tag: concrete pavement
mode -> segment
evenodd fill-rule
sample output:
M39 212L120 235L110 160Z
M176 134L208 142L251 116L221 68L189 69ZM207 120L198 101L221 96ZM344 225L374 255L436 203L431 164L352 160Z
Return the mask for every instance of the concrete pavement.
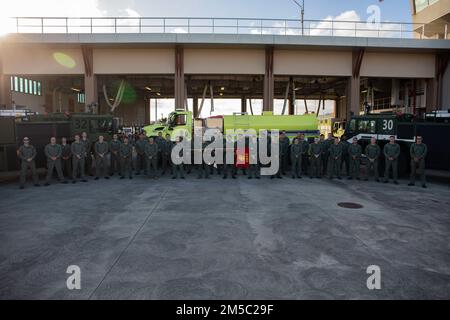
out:
M249 180L243 176L236 180L223 180L217 175L208 180L197 180L192 173L187 180L171 180L166 177L156 181L138 177L133 180L103 180L73 185L54 184L49 187L19 189L16 184L0 185L0 299L7 299L315 299L425 299L450 298L450 186L431 184L429 189L408 187L405 180L400 186L356 181L275 179ZM381 290L371 291L366 288L366 267L377 264L381 269ZM67 290L66 284L68 265L78 265L81 269L81 290ZM347 209L337 206L338 202L353 202L363 205L362 209Z

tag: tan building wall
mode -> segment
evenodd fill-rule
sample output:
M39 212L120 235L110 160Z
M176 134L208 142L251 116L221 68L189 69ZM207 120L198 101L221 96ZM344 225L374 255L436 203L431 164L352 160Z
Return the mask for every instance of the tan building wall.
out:
M265 68L265 51L260 49L198 49L186 48L184 51L184 70L186 74L264 74Z
M95 74L162 74L173 73L175 72L174 61L174 49L94 49L93 54L93 70Z
M323 76L352 76L352 51L323 51L301 50L274 50L274 74L279 75L300 75Z
M402 78L433 78L435 75L435 54L394 53L366 52L362 64L360 73L362 77L379 77Z
M4 74L17 75L32 75L71 74L84 74L84 64L81 49L63 49L38 46L29 47L15 46L2 47L3 71Z

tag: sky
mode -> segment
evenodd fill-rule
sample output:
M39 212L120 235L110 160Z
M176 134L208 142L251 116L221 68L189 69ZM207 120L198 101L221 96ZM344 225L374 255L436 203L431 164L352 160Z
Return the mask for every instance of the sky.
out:
M166 0L14 0L10 1L0 0L0 34L6 29L7 17L137 17L203 17L294 19L300 19L299 7L291 0ZM368 10L369 6L376 5L380 8L380 20L390 22L412 22L410 0L305 0L305 20L320 20L367 21L371 14ZM240 102L223 100L216 103L216 109L212 114L230 113L239 111ZM168 112L173 110L173 100L161 100L158 105L158 117L166 117ZM207 100L201 116L209 116L211 110ZM275 113L282 109L283 101L275 101ZM254 101L255 112L261 109L261 101ZM326 103L326 112L332 110L332 101ZM298 112L304 112L303 104L299 102ZM319 26L328 28L327 22L323 22ZM318 102L311 101L312 106ZM321 34L316 29L316 35Z

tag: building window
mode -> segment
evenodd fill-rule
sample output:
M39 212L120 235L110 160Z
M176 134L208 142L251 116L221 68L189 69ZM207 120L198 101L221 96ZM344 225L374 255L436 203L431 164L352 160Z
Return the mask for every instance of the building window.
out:
M77 102L80 104L84 104L85 102L85 93L78 93L77 96Z
M28 94L41 96L42 94L42 83L39 81L24 78L16 76L11 76L11 91L13 91Z
M435 3L440 0L416 0L414 1L415 7L415 11L416 13L421 11L427 7Z

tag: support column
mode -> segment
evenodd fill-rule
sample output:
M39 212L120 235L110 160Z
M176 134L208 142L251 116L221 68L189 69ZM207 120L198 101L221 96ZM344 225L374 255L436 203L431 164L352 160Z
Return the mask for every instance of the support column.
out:
M11 97L10 82L10 78L7 76L3 74L3 67L1 57L0 58L0 108L4 108L3 107L8 110L11 105Z
M267 47L265 54L265 65L264 88L263 111L273 111L274 89L274 78L273 71L274 55L274 51L273 47Z
M88 46L82 46L82 51L84 63L85 71L84 77L85 109L85 113L89 110L88 106L92 104L99 104L98 96L97 83L97 77L93 73L93 51L92 47Z
M182 46L176 46L175 51L175 81L174 85L175 91L174 96L175 94L175 109L185 109L185 91L184 68L184 52Z
M247 99L244 97L242 97L241 100L241 112L243 113L247 112Z
M193 99L193 111L194 119L198 118L199 117L198 102L198 97L194 96Z
M441 54L436 54L436 67L435 82L436 86L435 91L435 104L436 102L435 109L440 110L444 108L449 106L443 106L443 100L444 90L448 89L443 87L444 80L444 76L446 72L450 59L450 54L446 53Z
M288 114L290 115L294 115L295 113L295 105L293 97L293 95L291 94L288 101L289 101L288 108Z
M358 49L353 51L352 58L352 76L348 79L347 92L347 110L346 115L348 121L352 115L358 115L360 111L360 70L362 63L364 55L364 49Z

